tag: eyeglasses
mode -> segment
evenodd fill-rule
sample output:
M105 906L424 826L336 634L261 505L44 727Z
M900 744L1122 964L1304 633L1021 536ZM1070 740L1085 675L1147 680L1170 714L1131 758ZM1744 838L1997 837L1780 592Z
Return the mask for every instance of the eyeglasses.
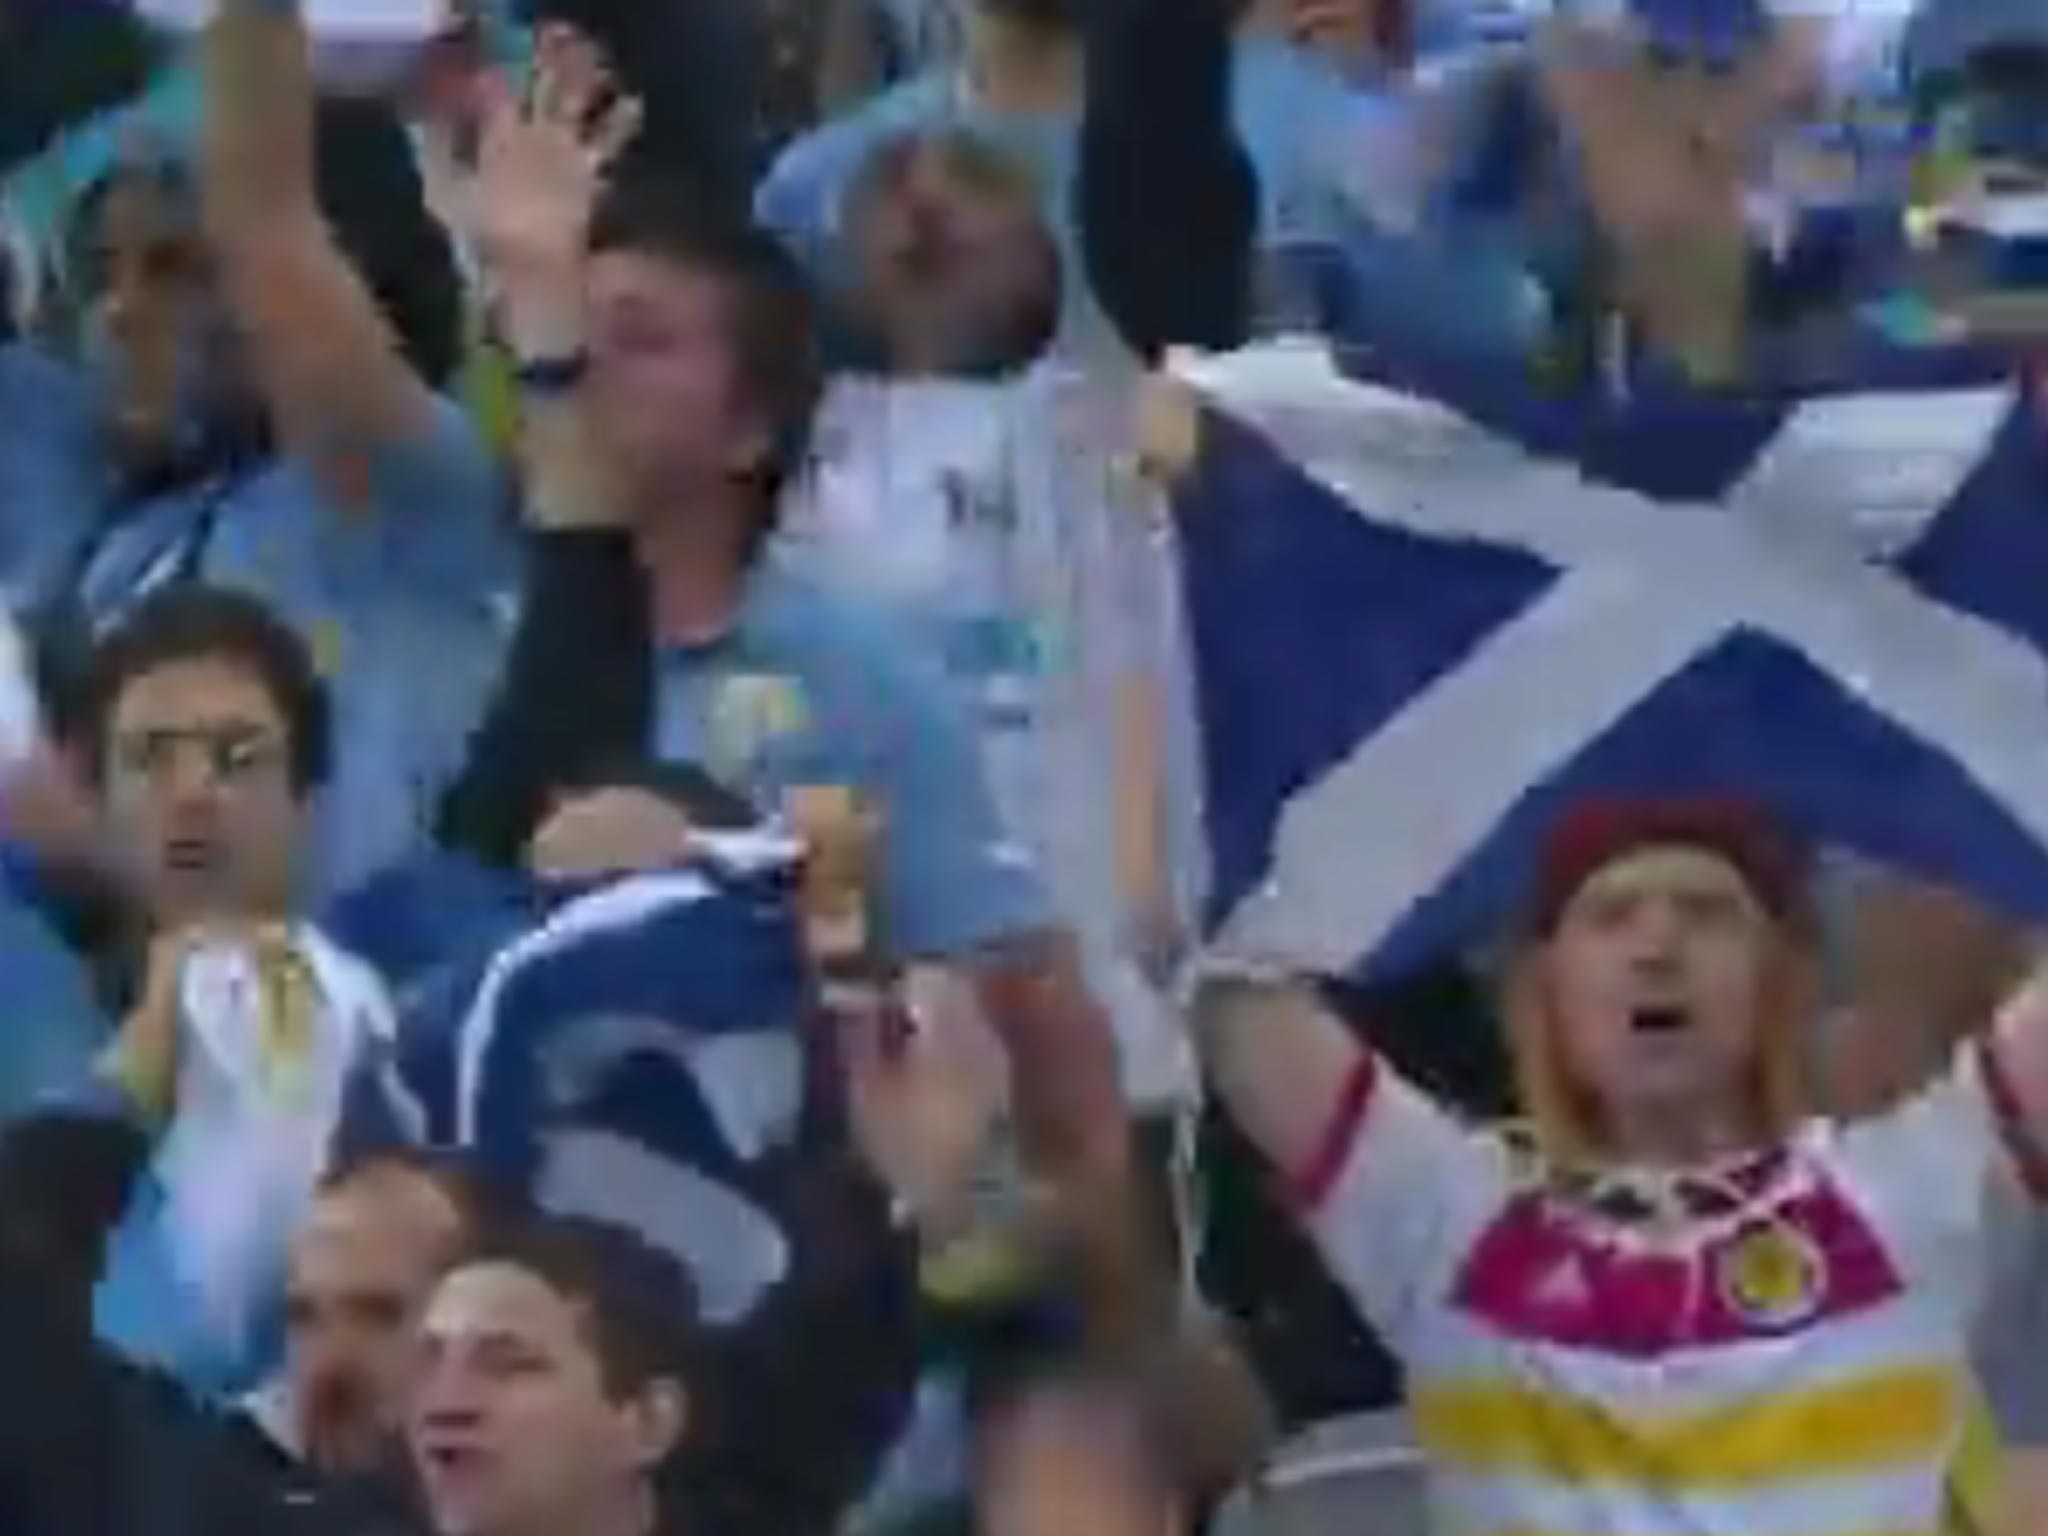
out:
M214 783L229 788L277 770L286 757L285 743L276 732L255 725L231 724L210 727L160 728L136 731L116 736L112 746L112 760L122 777L158 782L172 773L185 749L194 749Z

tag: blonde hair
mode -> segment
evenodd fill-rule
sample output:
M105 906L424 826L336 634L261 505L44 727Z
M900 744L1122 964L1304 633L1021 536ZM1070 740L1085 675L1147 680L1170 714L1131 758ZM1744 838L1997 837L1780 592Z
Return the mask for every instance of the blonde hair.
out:
M1544 964L1549 937L1525 943L1509 963L1502 1011L1523 1127L1545 1165L1584 1166L1605 1160L1613 1150L1605 1144L1597 1110L1582 1085L1573 1082L1564 1055ZM1814 1095L1806 1067L1799 1033L1817 991L1812 964L1794 934L1780 928L1759 984L1757 1052L1750 1075L1750 1107L1759 1136L1779 1141L1814 1112Z

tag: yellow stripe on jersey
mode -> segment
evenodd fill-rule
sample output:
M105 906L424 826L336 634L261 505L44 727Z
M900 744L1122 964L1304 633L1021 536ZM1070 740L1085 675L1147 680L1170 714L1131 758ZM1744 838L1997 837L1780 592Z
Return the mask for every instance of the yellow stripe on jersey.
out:
M1420 1387L1413 1407L1421 1440L1444 1473L1534 1476L1565 1484L1600 1483L1649 1486L1674 1492L1724 1490L1904 1468L1950 1455L1966 1409L1965 1395L1951 1368L1922 1367L1859 1375L1823 1387L1764 1394L1689 1416L1625 1418L1584 1398L1508 1385L1455 1384Z
M2000 1437L1981 1392L1971 1392L1962 1441L1950 1469L1947 1482L1948 1494L1944 1536L2001 1536L2012 1528Z

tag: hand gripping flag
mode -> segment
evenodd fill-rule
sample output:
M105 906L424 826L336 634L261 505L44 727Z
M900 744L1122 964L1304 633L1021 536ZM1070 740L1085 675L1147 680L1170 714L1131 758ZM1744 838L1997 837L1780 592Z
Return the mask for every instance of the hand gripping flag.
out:
M798 1141L805 1100L804 1016L810 997L800 936L789 901L790 856L781 842L755 838L731 857L572 891L530 892L527 905L494 901L499 937L478 944L491 925L467 926L452 963L409 996L402 1051L387 1096L412 1134L471 1154L491 1180L552 1210L629 1226L680 1260L697 1280L708 1321L737 1322L789 1269L786 1235L755 1189L763 1167Z
M1327 971L1394 974L1497 926L1526 882L1535 840L1563 802L1596 792L1736 793L1761 799L1812 836L1965 887L2020 915L2048 915L2048 432L2036 401L1971 360L1889 354L1865 359L1843 387L1716 398L1650 382L1624 399L1549 396L1516 371L1297 342L1179 363L1209 409L1203 448L1177 508L1203 731L1215 942L1224 952Z

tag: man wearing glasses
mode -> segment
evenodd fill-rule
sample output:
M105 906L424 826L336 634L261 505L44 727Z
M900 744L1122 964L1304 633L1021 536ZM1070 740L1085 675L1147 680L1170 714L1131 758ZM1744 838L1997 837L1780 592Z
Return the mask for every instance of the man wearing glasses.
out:
M67 737L98 800L113 909L91 957L103 1002L123 1022L102 1064L125 1109L157 1135L152 1175L115 1247L100 1324L116 1343L170 1366L196 1388L240 1388L263 1366L285 1259L282 1237L298 1227L321 1170L349 1070L393 1033L390 1004L370 971L298 918L302 856L311 846L311 807L329 758L326 694L304 642L257 600L227 590L181 583L152 596L95 649Z

